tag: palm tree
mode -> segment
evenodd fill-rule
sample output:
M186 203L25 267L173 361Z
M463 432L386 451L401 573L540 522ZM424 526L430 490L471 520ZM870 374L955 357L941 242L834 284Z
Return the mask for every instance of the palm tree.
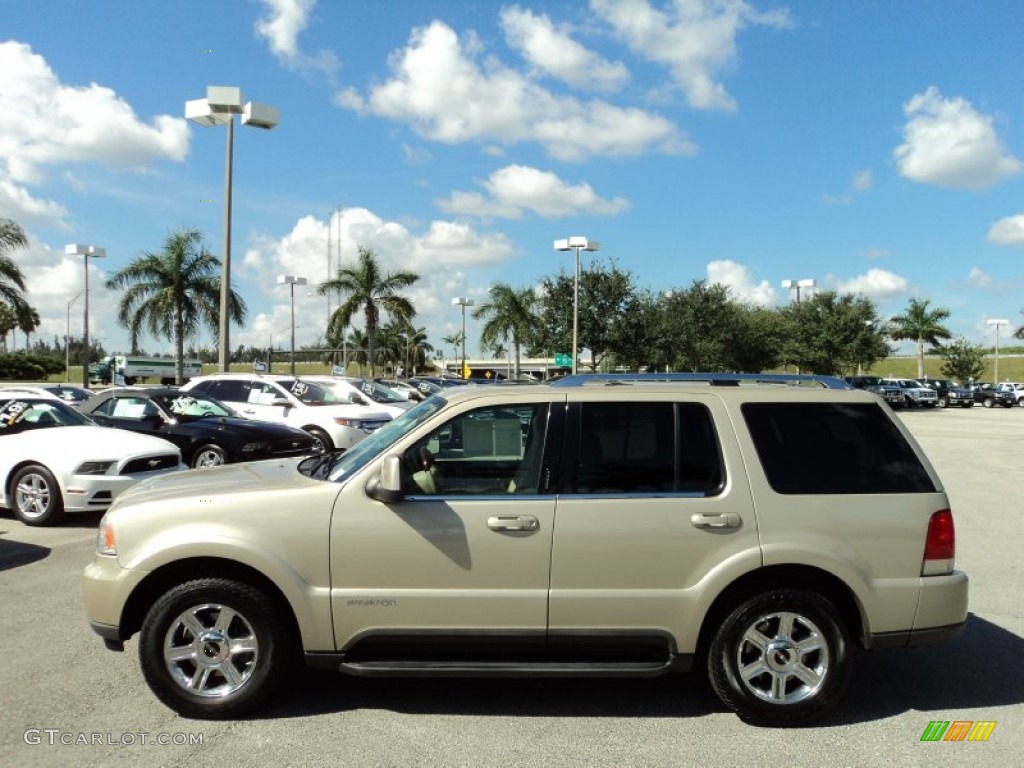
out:
M420 278L417 274L410 272L382 273L374 250L358 245L358 262L355 266L339 267L335 277L319 285L318 290L319 295L329 295L336 292L345 297L331 316L327 334L337 334L350 323L351 317L361 310L363 314L367 339L370 376L374 376L374 344L382 308L393 317L414 317L415 311L410 301L398 293L399 289L412 285Z
M487 318L481 333L481 345L494 348L501 341L511 341L515 353L514 376L518 378L520 374L520 359L521 347L529 338L537 322L534 312L537 297L532 288L517 290L505 283L497 283L490 288L488 301L474 310L473 315L476 319Z
M906 313L893 317L889 322L889 335L895 340L914 340L917 345L918 378L924 378L924 343L935 345L941 339L949 339L952 333L940 323L950 317L950 310L943 308L929 309L930 301L926 299L920 300L911 298Z
M28 240L20 226L12 220L0 217L0 301L9 305L16 313L24 311L27 304L24 294L26 290L25 278L19 266L5 252L27 247Z
M3 352L8 352L7 339L7 335L17 328L17 312L6 303L0 302L0 344Z
M427 331L425 327L416 328L409 322L405 330L407 361L405 375L415 376L418 369L426 366L427 354L434 352L434 348L428 341Z
M183 359L185 339L196 334L201 326L215 331L219 326L220 294L220 260L204 248L202 235L198 230L186 229L169 233L160 252L145 252L126 266L113 274L106 284L108 289L125 289L119 307L118 322L129 330L132 348L136 350L141 335L145 330L154 337L171 339L175 345L177 384L183 383ZM233 290L229 294L228 308L230 321L240 325L245 319L247 310L243 299Z
M28 352L29 348L29 336L41 325L41 319L37 310L26 303L16 309L17 321L17 328L25 334L25 351Z

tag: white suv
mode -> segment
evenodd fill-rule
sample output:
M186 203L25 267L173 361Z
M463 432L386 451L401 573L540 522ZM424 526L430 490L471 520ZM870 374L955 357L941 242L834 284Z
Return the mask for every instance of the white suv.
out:
M227 404L244 417L286 424L303 429L314 438L314 446L318 452L349 448L391 420L391 416L384 411L353 404L334 393L332 389L297 376L225 373L193 378L182 387L182 391L194 391L214 398Z

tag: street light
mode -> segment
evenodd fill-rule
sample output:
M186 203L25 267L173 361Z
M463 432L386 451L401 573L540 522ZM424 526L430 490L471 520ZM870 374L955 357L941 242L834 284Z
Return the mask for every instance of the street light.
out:
M307 278L293 275L280 275L277 279L278 284L286 284L290 286L291 320L291 336L290 359L290 372L294 377L295 371L295 304L294 300L295 294L295 285L305 285L307 282Z
M223 224L223 246L219 319L219 368L221 372L229 371L229 317L231 234L232 181L233 171L233 115L242 114L242 124L269 130L279 123L279 111L276 107L252 102L243 103L241 89L236 87L208 86L206 99L185 101L185 117L203 126L227 125L227 136L225 170L225 198Z
M575 250L575 271L573 305L572 374L576 375L578 368L577 358L578 354L578 309L580 266L580 251L598 251L600 247L599 242L582 236L575 236L565 239L554 240L554 250L563 252L571 250Z
M83 291L84 295L83 346L84 350L82 366L83 372L83 387L88 388L89 384L89 373L88 369L89 361L89 299L88 276L88 257L99 258L106 256L106 249L80 244L67 244L65 248L65 255L76 256L81 255L83 258L85 283Z
M795 289L796 302L799 304L801 300L801 288L812 288L816 286L816 280L812 279L804 279L796 280L788 279L781 282L782 287L792 290Z
M462 309L462 362L460 374L463 378L469 378L466 374L466 306L474 306L475 302L471 299L464 297L456 297L451 300L452 306L460 306Z
M994 350L995 354L994 359L994 383L998 386L999 380L998 372L999 360L999 327L1002 325L1008 325L1009 323L1008 319L991 319L987 320L987 326L995 326L995 346Z
M70 317L71 307L76 300L81 296L84 291L79 291L72 299L67 302L67 321L65 341L66 362L65 369L65 382L70 383L70 378L69 374L70 368Z

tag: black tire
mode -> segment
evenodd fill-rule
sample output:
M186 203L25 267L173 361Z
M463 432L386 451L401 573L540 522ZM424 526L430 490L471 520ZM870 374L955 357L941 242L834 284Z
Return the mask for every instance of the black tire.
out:
M310 427L306 431L312 437L314 442L313 449L314 453L324 453L333 451L335 447L330 437L322 430L316 427Z
M203 445L196 449L192 456L190 464L191 468L201 468L219 466L229 462L226 451L221 447L211 443Z
M287 622L272 600L263 592L244 583L218 578L208 578L183 583L167 592L154 603L143 622L139 643L140 664L147 684L163 703L183 716L205 719L223 719L237 717L255 710L271 696L292 673L295 658ZM186 625L197 621L206 632L197 637ZM218 626L227 611L233 612L227 626ZM177 655L165 653L165 647L180 649ZM232 641L241 641L232 653Z
M982 403L985 408L992 408L994 404L994 399L990 397L985 397Z
M941 396L938 398L937 405L938 407L943 409L948 407L949 403L946 397Z
M832 603L816 593L795 589L776 589L747 599L732 611L715 634L708 653L709 679L718 697L744 721L754 725L777 726L799 725L821 717L841 700L852 676L853 662L848 630ZM757 645L745 639L755 633L760 641ZM760 657L762 670L755 666Z
M916 404L908 395L904 400L904 407L908 409L914 408Z
M20 521L29 526L45 526L55 524L64 514L64 504L60 487L52 473L43 465L33 464L21 468L12 478L9 494L12 510Z

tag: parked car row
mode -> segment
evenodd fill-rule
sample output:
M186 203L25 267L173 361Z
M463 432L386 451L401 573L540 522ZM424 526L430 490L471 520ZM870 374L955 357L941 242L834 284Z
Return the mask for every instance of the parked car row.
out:
M845 381L853 387L876 393L893 408L934 407L971 407L978 403L987 408L998 406L1007 407L1024 404L1024 384L1008 382L998 384L973 382L968 387L962 387L952 380L943 378L918 380L905 378L885 378L869 375L846 376Z
M155 474L241 462L288 458L348 449L413 405L406 397L370 380L335 377L297 377L250 374L226 374L193 378L185 387L115 387L98 393L64 384L16 385L0 389L0 503L28 525L51 525L68 512L107 509L122 490Z

